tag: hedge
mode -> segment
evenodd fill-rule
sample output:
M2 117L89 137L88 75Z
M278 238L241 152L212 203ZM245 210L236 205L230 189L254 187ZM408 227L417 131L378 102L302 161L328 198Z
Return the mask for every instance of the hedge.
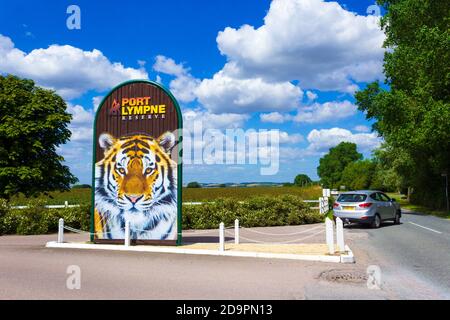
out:
M218 228L220 222L224 222L226 226L234 225L234 220L238 218L242 227L258 227L309 224L323 221L323 217L315 210L310 210L300 197L288 195L274 197L264 196L256 196L240 202L230 198L220 199L199 205L183 205L182 229L207 229ZM6 201L0 199L0 234L18 234L22 235L43 234L57 232L59 219L63 218L66 226L88 231L90 222L90 205L85 205L75 208L51 209L46 208L41 200L29 202L27 209L11 209Z
M58 219L63 218L66 225L83 230L88 231L90 223L90 206L84 205L74 208L52 209L45 208L43 201L32 201L27 204L28 209L11 209L5 201L0 199L0 235L5 234L15 234L24 235L43 234L57 232L58 228Z
M309 224L323 221L323 217L319 214L318 210L311 210L308 205L303 202L301 198L290 195L276 196L278 197L260 196L255 196L241 202L229 198L219 199L212 202L196 205L183 206L183 211L182 224L184 229L207 229L218 228L220 222L224 222L225 226L230 226L234 225L234 220L239 219L240 225L244 227L258 227Z

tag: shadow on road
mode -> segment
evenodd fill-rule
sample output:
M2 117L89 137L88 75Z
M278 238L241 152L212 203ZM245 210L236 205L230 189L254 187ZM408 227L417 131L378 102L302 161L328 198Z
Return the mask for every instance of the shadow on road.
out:
M430 216L427 214L418 212L410 211L402 211L402 215L409 215L424 216Z
M366 224L350 223L352 224L348 224L344 225L344 228L353 229L372 229L370 225ZM400 226L404 223L400 222L400 224L395 224L391 222L383 222L380 227L379 229L385 228L388 227L395 227Z

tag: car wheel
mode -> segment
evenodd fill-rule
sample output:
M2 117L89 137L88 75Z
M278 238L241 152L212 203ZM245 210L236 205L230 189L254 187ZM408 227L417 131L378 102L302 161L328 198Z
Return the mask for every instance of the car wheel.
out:
M380 214L376 214L373 221L371 226L373 227L371 228L380 228L381 224L381 219L379 215Z
M400 224L400 221L401 217L399 212L397 210L394 220L394 224L398 224L396 225Z

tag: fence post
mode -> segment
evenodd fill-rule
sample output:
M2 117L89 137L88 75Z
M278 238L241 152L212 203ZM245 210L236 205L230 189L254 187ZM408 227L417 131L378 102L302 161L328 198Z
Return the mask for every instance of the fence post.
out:
M323 197L319 197L319 213L321 214L325 213L323 211Z
M64 205L66 209L67 207L68 209L68 201L65 201Z
M235 244L239 244L239 220L237 219L235 219Z
M125 234L124 245L128 247L129 245L130 247L130 222L127 220L125 223Z
M58 237L57 242L59 243L63 243L64 241L64 222L63 218L60 218L58 222Z
M328 217L325 219L326 231L326 241L328 248L329 254L334 254L334 242L333 221L329 218Z
M341 253L346 251L345 250L344 234L343 227L343 222L338 216L336 219L336 234L337 244Z
M224 223L222 221L219 226L219 251L224 251L225 249L224 241L225 239L224 235L225 231Z

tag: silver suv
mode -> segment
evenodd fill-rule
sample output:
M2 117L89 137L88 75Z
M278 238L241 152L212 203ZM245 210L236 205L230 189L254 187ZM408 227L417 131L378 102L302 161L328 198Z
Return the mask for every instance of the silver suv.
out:
M346 223L350 223L352 222L370 224L374 228L379 228L382 222L388 220L392 220L396 224L400 224L401 212L400 205L395 200L390 198L385 194L383 192L371 190L363 190L359 191L356 191L341 193L333 206L333 216L341 218Z

